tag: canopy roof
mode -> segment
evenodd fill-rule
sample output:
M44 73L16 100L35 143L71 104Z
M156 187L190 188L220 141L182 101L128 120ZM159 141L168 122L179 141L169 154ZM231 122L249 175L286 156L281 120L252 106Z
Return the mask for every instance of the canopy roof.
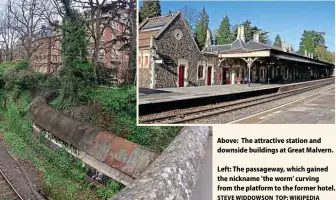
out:
M229 57L227 58L250 57L275 57L281 59L292 61L301 62L319 65L330 66L334 66L334 64L321 61L311 58L307 56L300 55L293 52L291 52L291 48L284 47L282 48L271 46L271 45L259 42L259 36L254 37L256 40L245 42L245 38L243 28L244 30L244 26L238 26L238 34L236 40L230 44L220 45L214 45L206 44L206 46L203 50L204 53L212 54L216 54L222 58Z

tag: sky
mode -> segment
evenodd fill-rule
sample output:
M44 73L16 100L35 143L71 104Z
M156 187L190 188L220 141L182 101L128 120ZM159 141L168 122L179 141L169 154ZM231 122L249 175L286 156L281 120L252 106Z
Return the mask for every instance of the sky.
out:
M295 50L298 50L301 36L304 30L313 30L323 32L325 32L326 45L331 51L335 51L335 1L250 1L228 1L224 2L214 1L161 1L162 16L170 11L175 11L179 10L185 6L187 6L197 11L201 11L204 6L209 16L209 27L211 31L218 28L224 16L228 15L231 25L237 25L247 20L251 21L252 25L269 32L269 37L273 43L275 38L278 33L282 40L286 41L286 44L291 44Z

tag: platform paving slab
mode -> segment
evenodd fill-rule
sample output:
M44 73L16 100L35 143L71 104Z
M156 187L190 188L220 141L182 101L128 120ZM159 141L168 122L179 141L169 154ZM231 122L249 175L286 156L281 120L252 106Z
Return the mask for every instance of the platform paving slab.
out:
M307 98L267 112L258 115L254 115L253 117L246 118L240 121L236 121L235 123L251 124L251 123L274 124L335 124L335 87L324 92L317 93L317 94Z
M143 88L139 88L139 105L144 104L156 103L173 101L191 99L195 98L216 96L228 94L240 93L250 91L254 91L274 88L278 88L283 85L277 84L251 84L251 88L246 84L236 84L232 85L221 85L203 86L193 87L173 88L151 89Z

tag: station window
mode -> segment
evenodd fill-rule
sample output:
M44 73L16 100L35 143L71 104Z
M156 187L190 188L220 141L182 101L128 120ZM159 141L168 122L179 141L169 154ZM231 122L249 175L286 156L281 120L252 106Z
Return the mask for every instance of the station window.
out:
M203 65L199 65L198 68L198 79L200 79L204 78L204 74L203 69L204 71L204 66Z
M149 60L148 56L145 56L145 65L148 65L149 64Z
M141 56L138 56L138 64L141 69Z

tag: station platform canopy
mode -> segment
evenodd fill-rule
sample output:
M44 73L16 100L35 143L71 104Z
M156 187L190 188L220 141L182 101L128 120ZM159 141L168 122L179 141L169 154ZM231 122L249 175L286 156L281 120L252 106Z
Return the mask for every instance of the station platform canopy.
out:
M253 40L246 42L244 32L244 26L242 25L238 27L238 32L236 40L230 44L220 45L214 45L206 44L206 45L202 52L205 54L213 54L218 55L219 58L250 58L248 57L255 58L272 58L284 60L289 61L304 63L308 64L334 68L335 66L334 64L321 61L314 59L312 53L306 53L306 55L300 55L296 53L292 50L291 46L286 47L283 43L282 48L276 47L263 43L259 42L259 33L255 33Z

